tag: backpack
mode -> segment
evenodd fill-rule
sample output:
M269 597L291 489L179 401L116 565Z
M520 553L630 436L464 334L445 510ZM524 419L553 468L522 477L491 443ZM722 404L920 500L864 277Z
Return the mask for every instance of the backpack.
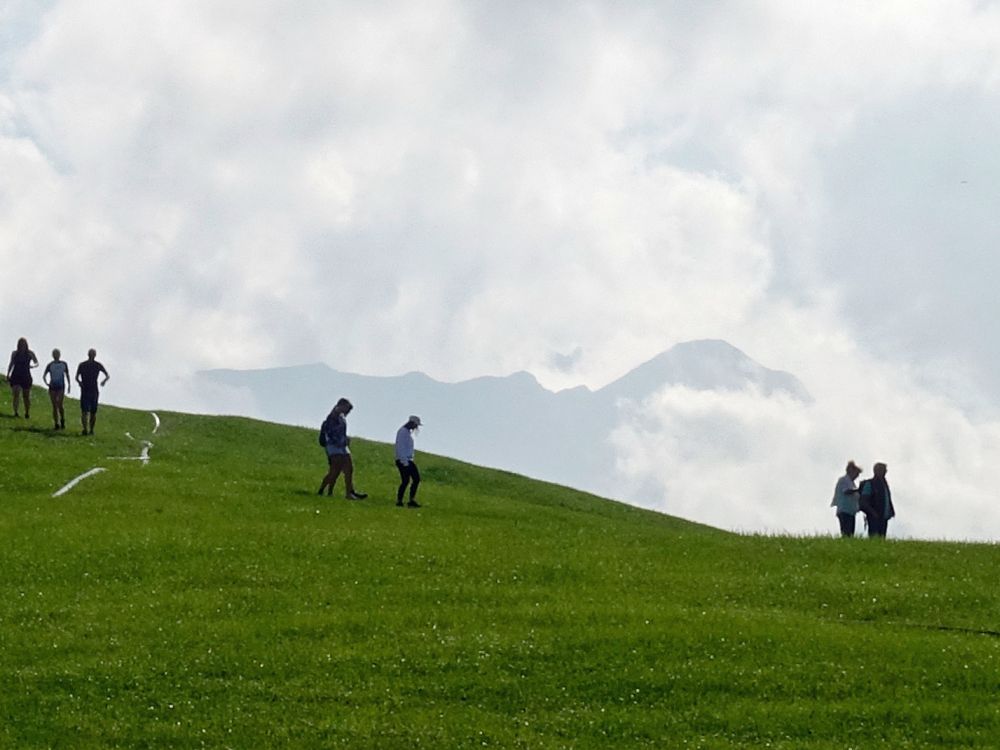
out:
M867 516L875 512L871 501L872 496L870 487L872 479L862 480L858 487L859 509Z
M318 438L318 442L321 447L326 447L327 443L327 420L324 420L320 428Z

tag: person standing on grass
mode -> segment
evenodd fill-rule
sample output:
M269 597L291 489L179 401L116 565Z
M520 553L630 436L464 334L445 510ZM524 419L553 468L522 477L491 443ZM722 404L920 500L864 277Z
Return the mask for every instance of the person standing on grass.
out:
M322 482L317 494L322 495L325 489L327 496L331 496L335 483L342 472L345 480L346 498L350 500L359 500L367 498L367 494L357 491L353 484L353 463L349 448L350 440L347 434L346 416L354 409L349 399L341 398L335 405L321 427L322 441L327 453L329 470Z
M53 360L46 367L43 374L43 381L48 385L55 430L65 429L64 399L65 395L70 393L68 364L60 359L61 354L59 349L53 349L52 354Z
M846 474L837 481L831 506L836 507L836 513L839 523L842 537L853 537L855 532L856 515L859 511L858 489L855 483L862 470L852 461L848 461L846 468Z
M886 480L887 464L879 462L873 465L873 478L862 481L860 489L860 508L866 515L869 538L885 538L887 531L888 521L895 516L895 512L891 497L891 492Z
M407 506L414 508L422 507L415 500L420 480L420 474L414 459L414 444L413 433L418 430L422 423L419 416L411 415L406 423L401 426L397 432L395 442L395 464L399 472L401 481L397 491L397 506L402 507L404 494L409 484L409 498Z
M12 390L12 397L14 416L19 417L20 400L23 393L25 409L25 418L30 418L30 400L33 381L30 369L39 365L36 355L30 350L27 340L23 337L18 339L16 349L12 352L7 372L7 378Z
M80 387L80 397L82 429L82 435L93 434L97 414L99 395L98 377L103 373L104 377L100 384L102 388L107 382L110 376L102 363L96 361L96 349L88 349L88 359L78 365L75 377L76 381Z

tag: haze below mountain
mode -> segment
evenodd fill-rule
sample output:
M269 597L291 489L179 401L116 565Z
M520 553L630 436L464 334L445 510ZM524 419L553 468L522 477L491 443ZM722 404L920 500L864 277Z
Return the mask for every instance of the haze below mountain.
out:
M801 382L789 373L768 369L723 340L705 340L680 343L596 391L583 386L554 392L544 388L530 373L520 372L502 377L487 376L454 383L440 382L418 371L396 376L373 376L342 372L323 364L254 370L216 369L197 373L198 386L220 411L296 425L318 426L337 398L347 396L356 406L349 420L352 434L389 442L409 414L418 414L426 424L418 436L418 449L559 483L647 506L657 504L642 491L640 497L623 489L621 470L612 438L616 428L649 398L666 388L681 388L696 392L750 392L764 398L779 396L807 404L812 398Z

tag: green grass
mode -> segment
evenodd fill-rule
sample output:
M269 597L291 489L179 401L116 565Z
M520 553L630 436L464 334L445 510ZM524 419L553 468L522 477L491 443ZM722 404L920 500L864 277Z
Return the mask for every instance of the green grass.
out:
M9 391L3 388L0 408L0 746L14 748L290 747L411 748L734 748L997 747L1000 736L1000 602L996 587L1000 549L992 545L738 536L509 474L421 453L421 511L393 507L396 478L390 446L355 440L356 480L372 499L359 503L314 496L325 465L313 431L246 420L158 412L163 425L154 437L150 413L102 406L96 437L50 432L46 395L37 389L32 423L11 418ZM95 465L108 468L57 499L50 496L66 482ZM124 433L154 442L149 465L107 458L139 454L139 444ZM77 402L67 403L71 426L77 423Z

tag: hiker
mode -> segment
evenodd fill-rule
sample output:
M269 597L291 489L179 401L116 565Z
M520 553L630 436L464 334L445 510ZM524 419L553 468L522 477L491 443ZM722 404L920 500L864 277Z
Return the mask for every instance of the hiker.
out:
M422 423L419 416L411 415L406 423L401 426L397 432L395 442L395 464L399 472L401 481L397 491L397 506L402 507L404 492L409 484L409 496L407 507L417 508L422 506L415 500L420 480L420 473L414 460L414 445L413 432L419 429Z
M96 350L92 348L88 350L88 359L78 365L75 378L80 387L80 401L82 428L82 435L93 435L98 406L99 394L98 378L102 372L104 377L100 384L101 388L108 382L109 374L103 365L96 360Z
M13 413L15 417L19 417L20 400L23 393L25 409L25 419L30 418L30 398L33 381L30 369L39 365L36 355L30 350L27 340L23 337L18 339L16 349L12 352L7 372L7 378L12 390Z
M873 477L862 481L860 488L860 497L859 502L860 508L866 516L869 538L885 538L887 531L888 521L895 516L895 512L891 497L891 492L885 478L887 471L887 464L879 462L873 465Z
M342 472L345 480L346 498L350 500L361 500L367 498L367 494L355 490L353 483L353 463L349 448L350 440L347 434L346 415L352 411L353 406L347 398L340 398L323 423L320 433L320 441L327 451L329 469L321 484L317 494L322 495L325 489L328 497L332 495L333 487Z
M43 374L43 381L48 385L55 430L65 429L64 396L70 393L69 380L69 371L67 363L61 360L61 353L59 349L53 349L52 354L53 360L47 364Z
M836 508L836 515L839 522L842 537L854 537L856 521L856 515L859 511L859 491L855 483L858 476L863 472L852 460L847 463L845 475L838 479L831 505Z

